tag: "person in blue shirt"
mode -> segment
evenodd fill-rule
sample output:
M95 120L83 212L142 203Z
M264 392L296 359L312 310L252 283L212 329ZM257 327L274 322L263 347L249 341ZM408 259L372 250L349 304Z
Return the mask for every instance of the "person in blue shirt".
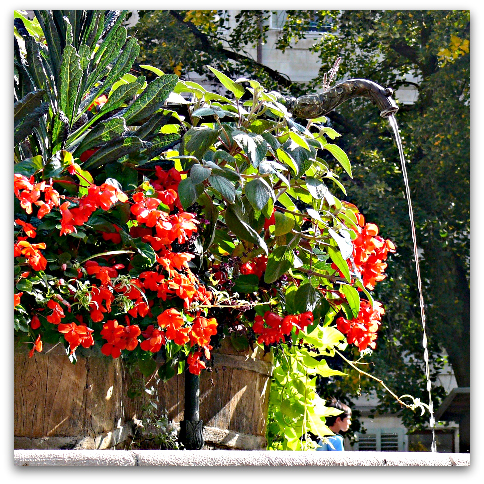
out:
M340 432L346 432L351 424L351 409L346 405L334 398L328 403L328 406L341 410L343 412L336 416L326 417L326 424L335 435L329 436L325 436L328 442L324 444L321 439L318 442L319 446L315 449L318 451L344 451L344 439Z

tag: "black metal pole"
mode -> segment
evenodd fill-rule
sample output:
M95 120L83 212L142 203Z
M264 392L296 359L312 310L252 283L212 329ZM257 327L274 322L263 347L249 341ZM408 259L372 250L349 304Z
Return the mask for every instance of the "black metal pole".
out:
M203 431L203 422L199 416L199 396L200 392L199 387L199 376L191 374L188 370L185 373L185 399L184 420L180 422L180 441L187 450L198 450L202 448L204 444L202 429Z

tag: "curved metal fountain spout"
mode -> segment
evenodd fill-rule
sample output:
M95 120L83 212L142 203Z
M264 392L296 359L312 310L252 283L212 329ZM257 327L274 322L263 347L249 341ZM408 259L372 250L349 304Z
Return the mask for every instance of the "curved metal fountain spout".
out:
M381 117L387 117L397 112L399 108L392 97L394 91L390 88L385 88L371 81L363 79L352 79L341 82L327 91L319 94L309 95L305 95L297 98L291 97L284 97L283 101L288 111L297 117L305 119L313 119L328 113L347 100L357 97L365 97L371 99L379 108Z

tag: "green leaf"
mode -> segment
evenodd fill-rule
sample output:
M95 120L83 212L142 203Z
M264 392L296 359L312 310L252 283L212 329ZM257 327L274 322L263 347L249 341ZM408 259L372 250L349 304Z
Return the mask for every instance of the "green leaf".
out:
M245 91L243 86L233 81L224 74L216 69L208 65L209 68L226 88L233 93L236 98L239 99L241 98Z
M178 192L181 204L185 210L193 204L198 199L198 194L195 186L190 177L188 177L182 180L181 180L178 186Z
M291 232L295 225L295 221L293 217L287 216L280 212L276 211L274 214L275 218L275 226L274 235L277 236L283 235Z
M226 209L225 216L225 220L228 228L238 237L243 240L245 240L254 244L261 247L267 255L268 251L267 246L265 242L254 229L237 214L235 210L233 205L229 205Z
M310 148L306 140L294 132L290 130L289 134L290 138L301 147L307 150L308 151L310 151Z
M177 363L172 361L172 360L167 361L167 362L160 366L159 371L158 369L158 374L161 380L166 381L167 381L177 374Z
M318 303L321 297L320 293L314 288L310 282L308 282L300 286L297 291L295 297L294 304L296 312L303 313L308 311L312 312Z
M332 153L333 155L345 170L351 178L352 174L351 165L349 159L345 152L338 146L330 143L328 143L323 147Z
M269 199L274 196L272 189L268 184L263 178L255 178L247 183L245 187L245 194L247 198L255 210L261 211L266 205Z
M256 292L259 287L259 279L257 275L253 274L248 274L246 275L241 275L236 279L235 284L232 289L233 291L245 294L250 293Z
M133 239L133 242L140 256L145 259L145 263L149 268L156 263L156 253L150 244L141 241L137 239Z
M343 274L345 278L348 282L351 282L351 278L347 262L342 256L340 252L334 247L328 245L328 253L332 260L338 268Z
M219 136L220 130L218 129L213 129L203 126L201 127L195 127L190 129L185 135L186 142L185 147L185 154L194 156L199 159L201 159L205 153L215 142Z
M211 169L205 167L200 164L196 163L191 167L190 172L190 179L195 185L200 183L207 179L211 174Z
M82 75L82 70L80 64L80 57L74 47L70 45L66 45L63 52L60 75L61 85L60 83L59 102L59 110L65 113L69 121L69 125L72 125L77 111L77 101L79 94Z
M142 359L138 360L138 365L141 372L145 377L149 377L155 372L156 368L157 365L155 360L151 358L147 359Z
M87 160L83 164L83 168L97 168L111 161L116 160L128 154L141 151L145 146L142 140L134 136L127 136L116 139L107 144L95 153Z
M211 186L220 193L221 196L225 199L231 204L235 203L236 193L235 185L224 177L216 175L211 175L208 179Z
M287 246L279 246L269 255L266 270L264 276L264 282L271 284L277 280L290 269L293 267L294 261L294 252Z
M150 116L163 106L170 93L174 88L178 81L178 77L175 75L167 74L154 80L148 84L147 88L143 92L127 109L123 116L128 124L133 124Z
M343 229L341 231L343 235L341 235L334 231L333 229L329 228L328 231L331 236L336 242L340 250L342 258L346 260L350 258L353 252L353 246L350 235L348 231Z
M126 124L124 118L120 117L116 117L101 122L87 134L76 148L73 154L78 157L85 151L93 147L97 147L118 137L124 134L127 130Z
M211 107L206 107L198 109L192 113L192 116L197 117L211 116L215 115L219 118L222 118L226 116L233 117L239 117L235 112L231 112L214 106Z
M340 284L340 290L345 296L352 313L352 319L357 318L359 313L360 305L360 297L358 291L354 287L344 284Z
M308 190L314 198L320 200L326 197L327 192L329 191L327 187L324 182L315 178L311 177L306 177L306 185Z
M281 148L276 149L276 155L279 161L284 164L291 168L296 175L299 173L299 168L297 164L293 158Z
M269 146L262 136L255 134L242 132L244 131L234 130L233 134L233 138L247 156L253 166L257 168L262 160L265 159Z
M18 163L14 164L14 173L23 175L29 177L38 171L42 170L43 164L42 156L39 155L32 158L28 158Z
M109 73L103 82L103 90L105 90L112 86L115 82L129 72L140 50L137 39L131 36L126 42L122 48L121 52Z
M154 73L158 76L160 77L166 74L162 71L158 68L150 65L140 65L141 68L148 70Z
M16 126L21 120L41 106L43 97L47 92L44 90L39 90L37 91L31 92L18 101L14 103L14 126Z

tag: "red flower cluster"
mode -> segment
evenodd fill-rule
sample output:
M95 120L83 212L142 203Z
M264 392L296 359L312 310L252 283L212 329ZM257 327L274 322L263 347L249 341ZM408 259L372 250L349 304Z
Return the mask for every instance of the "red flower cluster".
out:
M261 255L245 263L240 266L240 273L244 275L253 274L257 275L260 279L263 275L267 267L267 263L268 259L266 255Z
M96 209L101 208L106 211L110 209L117 201L125 202L129 199L126 194L110 184L105 183L100 186L92 184L89 186L87 195L79 199L78 206L69 210L70 203L68 200L59 207L62 215L60 235L77 232L76 226L80 226L87 222L92 214Z
M141 333L141 331L138 325L129 325L129 319L127 319L128 324L125 326L119 324L117 320L108 320L103 326L101 334L107 342L102 346L101 350L104 355L114 357L112 358L117 358L121 355L121 351L125 349L132 351L136 348L139 342L137 338Z
M362 299L360 302L360 309L357 318L349 320L343 317L339 317L336 322L338 330L345 334L349 344L355 344L361 352L368 347L375 349L376 346L377 332L379 328L381 317L385 313L383 306L378 302L374 302L374 307L367 301Z
M18 257L22 256L26 258L29 265L36 271L45 270L47 265L47 261L40 251L39 249L46 249L46 243L31 244L25 240L20 240L14 244L14 257Z
M58 331L64 334L65 339L69 342L71 354L73 354L79 345L83 346L85 349L95 344L92 335L94 330L89 328L84 324L77 325L77 324L73 322L68 324L58 324Z
M297 315L288 315L284 317L272 312L268 311L262 316L256 316L253 325L253 331L257 334L259 334L257 341L261 345L263 343L267 345L278 342L284 339L284 335L289 335L294 327L296 328L296 334L298 334L300 330L303 330L313 322L313 316L312 312L307 312Z
M188 309L195 300L208 305L213 296L191 271L188 263L195 255L183 252L173 252L171 245L175 242L185 244L197 230L197 222L195 215L184 211L178 196L178 186L181 180L180 174L175 168L165 171L156 166L156 177L151 183L152 198L141 191L133 195L130 209L134 223L130 229L131 237L138 238L151 245L156 254L156 267L128 280L119 278L124 269L131 270L133 266L116 263L107 255L101 260L88 260L78 272L77 279L82 279L86 274L97 280L89 286L89 310L92 323L104 322L101 334L106 341L102 348L104 354L117 358L123 350L131 351L139 344L138 335L145 337L140 346L145 351L157 352L169 339L180 345L189 344L195 351L191 356L189 367L198 373L204 365L196 355L204 350L206 358L210 357L210 338L216 331L217 321L213 318L207 319L197 314L192 324L174 308L168 309L158 316L158 326L150 325L142 332L138 325L129 323L129 317L138 318L153 317L151 310L157 299L163 301L177 297L183 300L184 307ZM60 196L47 181L36 183L34 178L15 174L15 194L26 212L32 215L33 207L38 206L37 218L41 218L55 207L60 211L61 235L75 233L79 227L87 223L96 209L109 210L118 202L125 203L129 201L126 194L112 185L105 183L100 186L90 184L84 197L70 197L61 203L65 196ZM72 354L78 346L88 347L94 345L93 330L85 324L61 323L65 316L63 307L55 299L48 300L46 320L57 326L70 346ZM15 246L15 257L25 257L29 265L36 270L44 270L47 262L39 249L46 249L46 243L32 244L25 239L36 236L35 227L17 218L16 222L27 237L18 237ZM125 317L128 321L126 326L121 325L109 315L117 293L132 301ZM121 227L115 225L113 232L101 232L102 238L115 244L122 243ZM30 325L33 331L41 327L38 316L33 316ZM66 168L71 174L79 168L73 164ZM20 292L15 297L15 305L20 304ZM56 298L62 303L70 309L69 302Z
M20 174L14 174L14 194L18 199L22 208L26 211L27 214L32 214L34 205L39 207L37 218L41 219L45 215L50 212L53 207L60 205L60 198L62 198L57 191L53 189L51 185L44 181L36 183L33 175L29 178L26 177ZM44 200L40 199L42 192L44 195Z
M377 225L370 223L365 223L364 217L361 213L357 213L358 224L360 229L357 238L352 241L353 245L353 252L352 256L356 268L360 274L364 285L368 289L373 290L377 282L383 280L387 276L383 273L388 265L384 262L387 258L389 252L395 252L395 246L391 241L378 236L379 230ZM337 266L333 263L332 268L337 270ZM351 261L349 258L347 262L351 265ZM341 277L343 277L342 273L340 272Z

